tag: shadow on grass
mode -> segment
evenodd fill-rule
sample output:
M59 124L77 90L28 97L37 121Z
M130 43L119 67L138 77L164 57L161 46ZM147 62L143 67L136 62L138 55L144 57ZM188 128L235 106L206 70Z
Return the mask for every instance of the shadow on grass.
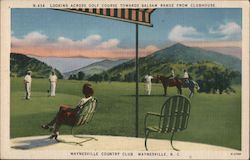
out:
M56 140L52 140L48 138L42 138L38 139L24 140L17 143L20 143L16 145L11 147L11 148L25 150L37 148L51 145L58 143Z

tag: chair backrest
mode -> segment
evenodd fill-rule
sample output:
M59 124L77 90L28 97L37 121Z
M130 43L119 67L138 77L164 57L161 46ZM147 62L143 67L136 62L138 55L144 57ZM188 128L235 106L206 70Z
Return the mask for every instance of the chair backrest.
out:
M84 125L85 124L90 122L94 114L97 107L97 99L93 97L90 99L82 106L81 107L78 111L77 114L77 119L74 126Z
M167 99L163 106L161 110L161 115L162 115L160 119L159 128L160 128L162 133L177 132L181 131L187 128L191 105L190 101L187 97L180 95L175 95L177 96L173 96Z

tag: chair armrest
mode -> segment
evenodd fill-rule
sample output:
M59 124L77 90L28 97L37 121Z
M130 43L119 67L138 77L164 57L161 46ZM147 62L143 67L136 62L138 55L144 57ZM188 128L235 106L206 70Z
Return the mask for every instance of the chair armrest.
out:
M154 116L159 117L163 116L159 113L151 112L147 112L144 119L144 129L146 129L147 125L147 118L150 116Z
M161 116L161 114L159 113L151 112L147 112L146 115Z

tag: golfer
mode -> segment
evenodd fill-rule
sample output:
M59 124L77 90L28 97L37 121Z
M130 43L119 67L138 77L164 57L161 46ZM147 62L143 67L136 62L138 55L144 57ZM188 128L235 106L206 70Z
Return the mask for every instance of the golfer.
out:
M54 70L53 72L52 70L50 77L49 75L50 89L50 96L55 96L56 89L57 77Z
M28 100L30 99L31 93L31 84L32 80L31 75L32 72L31 71L27 71L27 72L24 78L25 91L26 93L25 99Z
M149 73L149 75L146 75L145 78L145 91L147 95L151 95L151 84L152 86L151 82L152 78L153 80L153 75L152 77Z

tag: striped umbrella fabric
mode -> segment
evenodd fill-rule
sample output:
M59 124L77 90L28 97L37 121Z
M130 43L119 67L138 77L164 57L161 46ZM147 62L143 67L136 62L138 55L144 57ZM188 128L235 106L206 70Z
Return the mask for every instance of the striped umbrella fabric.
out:
M153 9L124 9L116 8L118 9L100 8L79 8L75 9L71 8L70 9L66 8L67 9L58 9L56 10L61 10L71 12L82 14L90 15L95 16L107 18L117 20L123 21L136 24L148 26L152 27L150 16L153 12L155 9L151 8Z

